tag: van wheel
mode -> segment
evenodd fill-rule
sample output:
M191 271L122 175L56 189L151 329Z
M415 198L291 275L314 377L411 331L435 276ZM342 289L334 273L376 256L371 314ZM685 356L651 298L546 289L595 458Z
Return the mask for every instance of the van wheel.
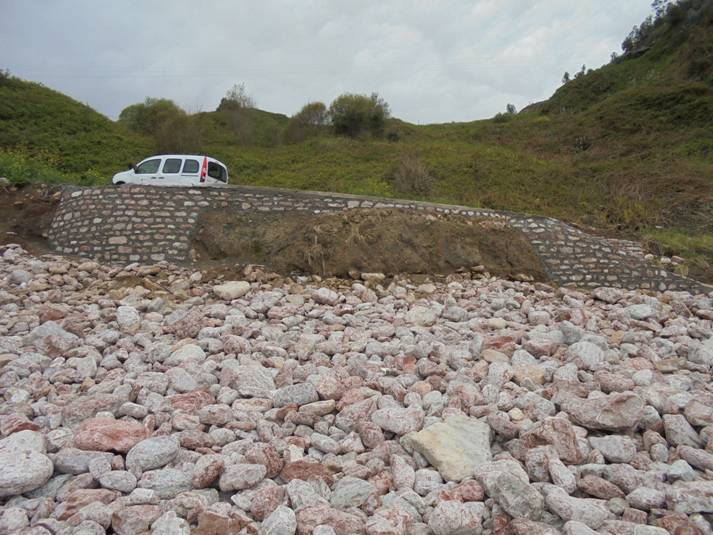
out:
M116 186L120 186L125 184L125 182L121 181L114 183Z

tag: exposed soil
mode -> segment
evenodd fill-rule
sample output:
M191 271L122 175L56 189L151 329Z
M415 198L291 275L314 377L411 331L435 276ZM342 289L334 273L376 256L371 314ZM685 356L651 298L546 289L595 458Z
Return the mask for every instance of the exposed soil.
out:
M198 254L198 263L214 262L233 265L260 264L280 273L314 273L324 276L346 277L352 269L361 272L379 272L389 275L401 273L419 274L423 273L444 274L479 266L500 277L528 276L540 281L548 280L545 271L527 238L520 232L501 223L448 214L420 214L396 209L368 210L355 209L346 212L317 214L293 212L275 213L232 213L220 210L205 211L199 218L194 246Z
M0 186L0 245L11 243L19 243L27 250L35 254L43 254L50 251L47 241L47 234L61 197L60 187L42 184L28 185Z

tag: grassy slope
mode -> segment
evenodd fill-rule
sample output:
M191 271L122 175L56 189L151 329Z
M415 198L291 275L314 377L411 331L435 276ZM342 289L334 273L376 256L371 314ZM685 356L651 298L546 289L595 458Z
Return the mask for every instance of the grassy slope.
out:
M128 132L109 119L90 108L60 93L35 83L27 82L12 77L0 76L0 176L7 176L14 180L29 179L41 179L47 181L82 181L91 183L101 179L116 171L117 166L125 167L126 163L143 157L151 147L149 140Z
M277 186L402 197L385 176L404 155L420 157L436 179L430 198L434 200L549 215L623 236L640 236L655 240L667 254L681 253L695 259L702 267L713 262L713 77L709 62L691 76L691 60L712 57L708 43L713 42L713 25L708 18L685 36L663 28L647 51L602 67L563 86L548 100L505 121L490 120L422 126L391 120L388 130L400 133L400 141L347 139L325 135L297 144L281 143L287 117L255 110L237 126L217 111L200 114L200 149L228 163L234 183ZM127 162L152 153L151 141L126 131L87 107L36 84L0 81L0 148L24 147L10 156L29 154L48 174L57 167L66 181L97 174L104 182ZM0 153L0 174L16 178L8 168L8 153Z

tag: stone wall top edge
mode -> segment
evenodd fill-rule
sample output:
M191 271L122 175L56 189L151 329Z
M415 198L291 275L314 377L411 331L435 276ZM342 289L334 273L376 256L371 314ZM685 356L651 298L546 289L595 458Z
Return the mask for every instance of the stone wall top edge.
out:
M241 192L259 194L289 196L297 198L314 199L326 199L324 198L403 204L411 204L419 206L456 210L471 211L476 210L509 217L541 219L541 216L528 216L514 212L497 210L461 205L438 203L408 199L349 194L345 193L293 189L261 186L237 185L226 187L173 187L141 185L125 185L120 189L130 189L138 192L143 191L159 192L180 191L184 192L196 190L211 193L215 193L227 191L231 193L237 193ZM66 185L62 187L66 193L102 190L111 191L117 190L116 186L105 186L91 187L72 185Z

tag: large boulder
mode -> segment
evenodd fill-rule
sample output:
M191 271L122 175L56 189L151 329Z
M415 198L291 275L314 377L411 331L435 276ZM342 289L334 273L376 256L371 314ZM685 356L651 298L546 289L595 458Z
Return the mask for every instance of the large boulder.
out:
M45 454L29 449L22 450L6 449L0 451L0 497L19 495L38 488L46 483L53 474L54 468L52 461Z
M418 432L406 435L403 440L412 448L425 457L440 473L445 481L460 481L472 476L476 467L491 460L490 439L490 426L474 418L459 416L453 416L442 422L433 424Z

